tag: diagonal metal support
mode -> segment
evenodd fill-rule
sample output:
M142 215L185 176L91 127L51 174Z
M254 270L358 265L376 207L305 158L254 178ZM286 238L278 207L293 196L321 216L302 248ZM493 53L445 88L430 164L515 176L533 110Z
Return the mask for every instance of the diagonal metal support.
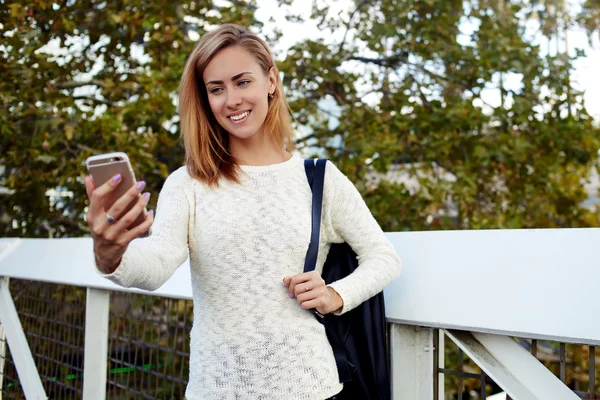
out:
M532 355L510 337L497 335L454 330L446 330L445 332L474 362L515 400L543 400L550 399L579 400L578 396L565 385Z
M4 387L5 364L6 356L6 337L3 326L0 320L0 388ZM5 242L0 242L0 261L4 258L20 244L20 239L18 238L13 241L4 243ZM2 400L2 394L0 391L0 400ZM9 279L7 276L6 280L9 285Z
M0 321L4 329L6 340L10 348L12 357L17 371L22 388L27 399L47 399L47 397L39 375L30 349L8 286L8 278L4 277L0 277Z

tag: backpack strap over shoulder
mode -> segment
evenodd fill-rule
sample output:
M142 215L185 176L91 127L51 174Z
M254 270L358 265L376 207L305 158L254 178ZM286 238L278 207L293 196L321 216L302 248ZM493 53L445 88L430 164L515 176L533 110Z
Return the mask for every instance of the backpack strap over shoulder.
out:
M318 255L318 251L320 239L320 230L322 210L324 182L327 159L319 159L315 160L309 159L304 162L307 178L312 191L312 227L310 243L305 260L304 273L309 272L315 269Z
M312 271L316 268L320 238L320 232L323 196L325 173L327 159L318 159L316 160L305 160L305 168L308 181L312 191L312 223L311 238L305 261L304 273ZM339 374L340 382L347 382L351 380L351 372L344 345L340 339L330 327L328 320L329 316L324 316L313 309L312 312L325 327L330 344L331 344Z

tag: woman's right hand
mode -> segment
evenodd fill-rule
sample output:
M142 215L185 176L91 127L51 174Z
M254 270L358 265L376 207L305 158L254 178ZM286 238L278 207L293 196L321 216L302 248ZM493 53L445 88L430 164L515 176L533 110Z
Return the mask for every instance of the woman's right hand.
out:
M148 211L144 222L131 229L127 229L135 220L139 214L143 213L150 196L149 192L140 195L146 184L142 181L133 186L111 206L109 210L104 210L102 205L105 198L121 184L122 180L119 174L99 187L95 187L92 177L88 176L85 179L86 192L90 201L89 210L86 216L86 221L90 228L94 244L94 253L97 266L103 273L112 273L119 265L122 257L131 241L149 231L153 221L153 211ZM135 201L135 205L129 211L125 212L128 206ZM109 215L114 218L114 222L109 222Z

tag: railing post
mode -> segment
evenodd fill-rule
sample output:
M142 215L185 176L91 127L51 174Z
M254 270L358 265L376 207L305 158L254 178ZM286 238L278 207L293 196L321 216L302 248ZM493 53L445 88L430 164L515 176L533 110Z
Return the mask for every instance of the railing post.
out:
M87 288L86 307L85 343L84 364L83 400L105 400L106 394L108 343L110 292L103 290Z
M445 335L444 331L440 329L438 334L437 355L437 364L438 368L445 368ZM438 372L437 376L438 386L438 399L445 399L445 374Z
M0 320L4 328L6 337L24 394L27 399L48 399L43 386L23 329L16 308L9 290L7 277L0 277Z
M391 333L391 348L392 362L391 366L392 384L392 399L397 400L432 400L434 396L434 365L433 354L434 350L433 329L406 325L392 324Z

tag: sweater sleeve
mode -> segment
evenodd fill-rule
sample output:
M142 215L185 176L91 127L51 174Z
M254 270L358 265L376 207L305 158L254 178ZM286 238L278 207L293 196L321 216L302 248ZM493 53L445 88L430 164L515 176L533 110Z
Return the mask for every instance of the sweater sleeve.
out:
M184 167L173 173L167 178L159 195L156 214L151 230L150 236L133 240L125 252L117 269L112 274L104 274L99 271L101 275L121 286L128 287L134 287L146 290L155 290L162 286L172 275L179 266L184 263L188 256L188 223L190 206L189 191L190 179Z
M343 301L343 307L334 314L340 315L353 309L376 294L380 292L400 274L402 266L400 258L368 208L362 197L351 181L332 163L328 162L326 168L324 202L324 216L326 224L330 230L327 235L334 242L347 242L357 255L359 266L352 274L328 285L339 294Z

